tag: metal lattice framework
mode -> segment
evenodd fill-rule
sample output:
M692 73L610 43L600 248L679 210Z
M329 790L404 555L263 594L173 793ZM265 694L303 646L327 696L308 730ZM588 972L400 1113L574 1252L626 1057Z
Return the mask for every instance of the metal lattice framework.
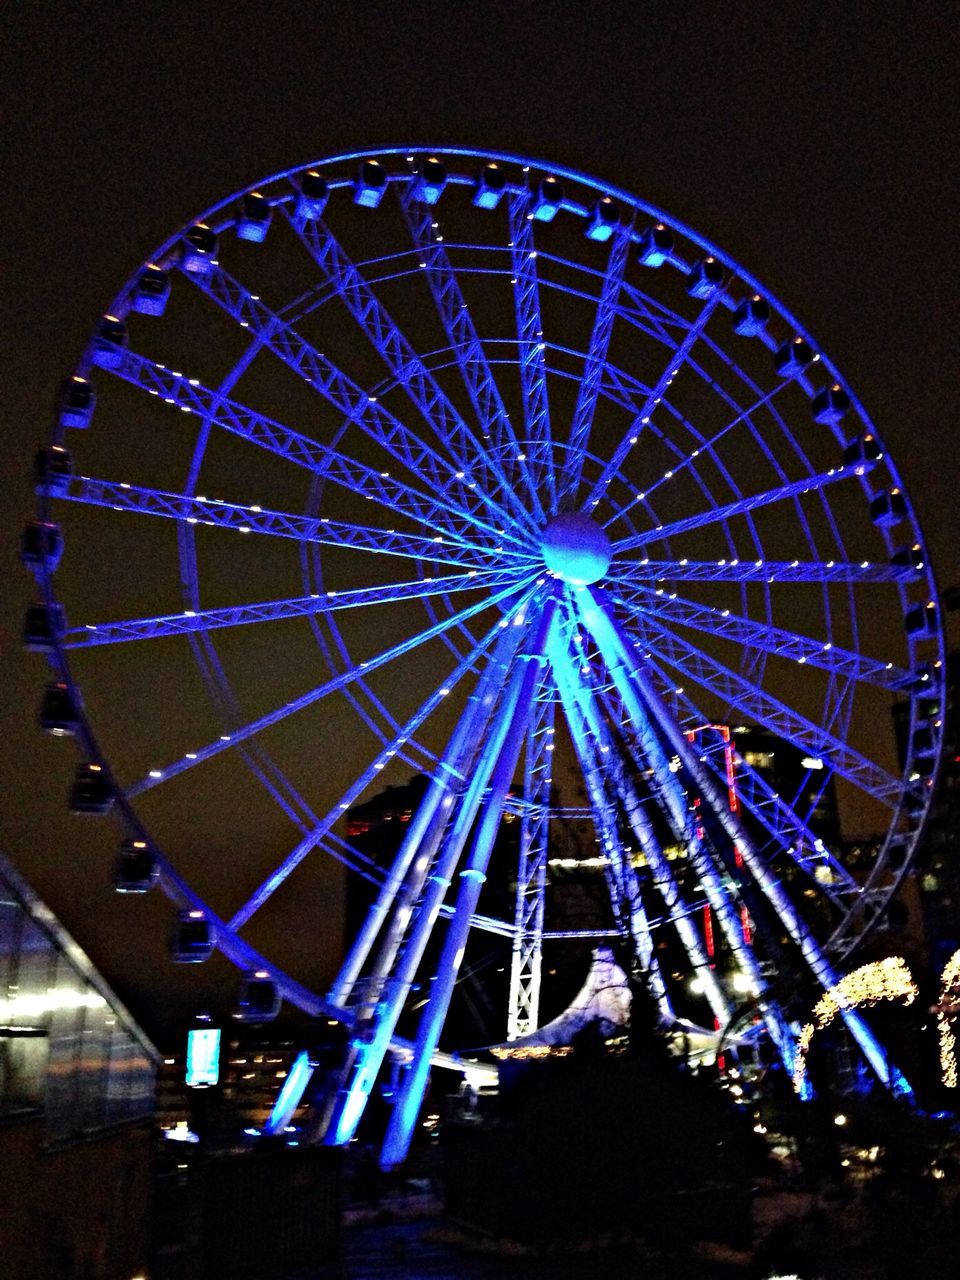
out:
M157 861L164 890L230 961L309 1013L345 1022L354 1035L327 1118L327 1141L348 1142L388 1057L403 1064L383 1153L388 1164L406 1154L433 1061L456 1064L439 1042L470 939L479 932L509 948L508 1037L519 1038L539 1025L544 946L619 933L669 1026L679 1015L723 1031L750 994L756 1027L791 1071L796 1057L796 994L836 985L839 965L878 918L909 864L931 799L942 737L943 641L918 521L890 457L854 394L813 340L746 272L702 238L631 195L581 174L510 156L442 148L355 153L278 175L224 202L168 241L122 290L66 386L38 480L39 514L23 545L42 587L26 639L49 656L71 715L45 723L75 733L94 772L88 809L115 808L127 838ZM295 912L306 868L333 857L368 884L369 905L328 990L320 994L256 942L260 909L283 900ZM551 832L589 812L611 909L607 929L551 927ZM271 813L250 870L238 858L224 886L177 847L187 811L201 830L251 774ZM389 859L372 856L345 836L343 816L380 785L420 771L426 787ZM520 820L513 915L481 914L481 891L504 814ZM847 1028L884 1084L907 1092L859 1012L843 1010ZM843 822L880 833L873 858L859 862L822 815L837 795ZM101 682L113 691L97 705L118 759L108 762L80 700ZM56 575L62 525L69 543L70 574ZM126 682L152 711L119 700ZM428 967L429 1000L410 1005ZM796 765L787 788L774 756ZM178 689L176 715L155 710Z

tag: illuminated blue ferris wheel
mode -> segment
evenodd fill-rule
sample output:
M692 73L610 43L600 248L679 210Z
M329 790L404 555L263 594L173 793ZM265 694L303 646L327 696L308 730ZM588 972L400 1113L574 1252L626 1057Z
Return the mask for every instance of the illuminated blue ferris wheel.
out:
M580 173L508 155L439 148L358 152L280 174L223 202L165 243L122 289L62 390L51 440L37 455L38 514L22 544L40 587L24 636L53 665L40 716L47 731L75 735L82 750L71 799L78 812L114 813L122 828L116 887L141 892L158 879L177 908L174 959L204 960L217 950L242 971L241 1010L266 1019L283 999L349 1027L353 1038L329 1107L327 1141L348 1142L389 1059L401 1068L383 1153L387 1164L404 1158L433 1063L456 1063L440 1040L471 935L488 932L510 951L506 1035L516 1041L539 1026L543 948L568 937L621 937L664 1022L726 1029L749 994L751 1026L793 1070L798 1014L785 972L805 991L834 986L839 964L877 920L909 865L932 795L942 738L944 654L936 591L915 513L887 450L847 383L810 336L753 278L698 235L630 195ZM289 959L260 948L257 922L280 902L301 913L306 869L331 858L367 883L369 906L328 990L314 991ZM610 905L604 930L551 928L549 859L560 823L590 821ZM345 835L344 814L374 790L415 770L428 782L389 859L372 858ZM482 891L503 816L520 824L512 915L490 915ZM872 861L858 866L817 824L818 805L835 794L845 821L882 833ZM248 828L226 871L200 859L184 830L227 823L242 808ZM799 786L779 791L756 754L736 749L746 725L803 761ZM844 1010L846 1028L883 1084L908 1091L859 1012ZM301 958L322 921L300 914ZM411 991L429 979L429 998L412 1011Z

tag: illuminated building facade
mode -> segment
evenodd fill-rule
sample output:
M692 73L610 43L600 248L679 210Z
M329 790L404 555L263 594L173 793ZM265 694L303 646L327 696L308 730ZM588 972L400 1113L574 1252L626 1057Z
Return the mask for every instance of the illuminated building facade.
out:
M6 1280L47 1275L133 1275L143 1269L147 1247L152 1161L152 1128L157 1052L81 950L5 858L0 855L0 1163L3 1191L0 1201L0 1270Z

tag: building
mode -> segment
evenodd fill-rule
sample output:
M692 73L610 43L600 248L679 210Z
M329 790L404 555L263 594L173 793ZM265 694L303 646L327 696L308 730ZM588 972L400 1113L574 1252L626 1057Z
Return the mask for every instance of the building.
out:
M149 1237L153 1145L152 1122L158 1053L81 950L5 858L0 855L0 1187L0 1270L5 1280L35 1280L39 1276L96 1276L100 1280L126 1280L145 1271Z

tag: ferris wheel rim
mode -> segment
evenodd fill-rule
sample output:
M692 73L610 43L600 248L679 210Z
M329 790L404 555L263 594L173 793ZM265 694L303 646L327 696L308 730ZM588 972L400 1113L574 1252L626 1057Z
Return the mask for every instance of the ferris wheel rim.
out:
M570 179L594 191L620 199L634 208L664 221L693 243L716 255L718 259L734 270L738 280L765 293L761 286L735 262L691 229L628 192L575 170L507 153L479 151L474 149L450 147L388 147L346 153L278 173L231 196L202 215L204 219L217 215L243 194L303 172L317 165L328 166L360 159L391 156L431 154L498 161L511 164L536 166L537 171ZM777 314L799 335L810 339L809 334L777 300ZM170 252L182 236L180 231L165 244L152 260L160 259ZM851 402L859 417L869 425L870 421L854 393L850 391ZM49 604L55 602L51 575L45 575L44 582ZM75 688L65 656L61 652L61 671L71 686ZM915 509L909 503L909 517L919 536L920 526ZM900 478L888 456L887 466L895 482ZM128 295L135 274L117 297L122 298ZM839 376L829 359L824 359L824 366L835 376ZM41 502L41 519L46 514L48 499L45 495ZM932 571L927 564L925 571L929 582L935 587ZM92 751L96 745L91 731L87 737ZM899 881L909 868L909 858L900 873ZM886 896L890 896L897 886L893 884ZM939 640L942 653L942 627ZM859 941L862 931L854 941Z

